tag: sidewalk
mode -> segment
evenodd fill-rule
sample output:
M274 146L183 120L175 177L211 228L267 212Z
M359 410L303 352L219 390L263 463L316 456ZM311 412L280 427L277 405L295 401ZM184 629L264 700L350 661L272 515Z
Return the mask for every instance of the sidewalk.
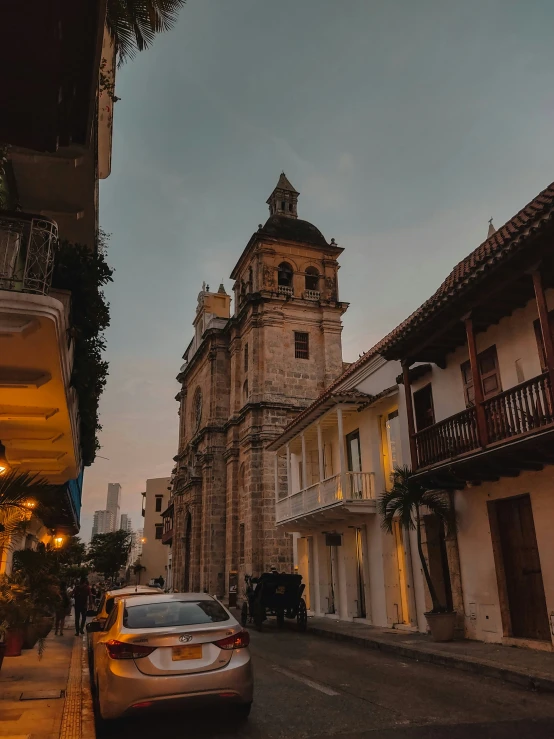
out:
M36 647L32 650L24 650L21 657L5 658L0 673L0 739L91 739L95 739L94 723L84 638L75 637L70 629L63 637L54 637L53 632L47 637L43 658L39 661Z
M374 627L358 623L340 622L326 618L310 617L308 623L308 629L314 634L321 637L350 642L364 648L375 649L395 654L401 657L455 668L499 679L528 688L554 692L554 653L550 652L464 640L447 643L434 643L429 636L424 634Z

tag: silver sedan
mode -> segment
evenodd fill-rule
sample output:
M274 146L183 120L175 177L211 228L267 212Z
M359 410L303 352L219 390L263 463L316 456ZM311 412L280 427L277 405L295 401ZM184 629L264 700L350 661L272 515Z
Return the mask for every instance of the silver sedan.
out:
M98 621L88 625L99 637L94 647L94 676L96 709L100 720L108 720L156 709L177 708L204 702L217 702L230 705L240 718L248 717L253 698L253 675L249 648L249 634L217 599L202 593L161 594L155 598L137 596L118 599L103 629Z

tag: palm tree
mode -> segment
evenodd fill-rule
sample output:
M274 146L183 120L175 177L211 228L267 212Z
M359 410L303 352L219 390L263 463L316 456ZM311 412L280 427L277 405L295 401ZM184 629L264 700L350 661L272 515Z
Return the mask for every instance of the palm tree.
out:
M109 32L114 42L120 64L126 60L134 57L137 51L142 51L151 45L157 33L172 29L176 23L178 12L187 0L108 0L107 8L106 23Z
M447 610L446 605L441 604L438 598L423 551L421 537L421 508L427 508L431 513L436 515L440 522L445 527L448 535L456 531L456 518L447 496L443 493L429 489L425 485L413 478L412 473L408 466L395 468L392 477L393 484L391 490L383 494L378 502L378 510L382 518L382 526L385 531L392 533L394 520L398 519L401 525L407 529L416 529L418 551L424 575L433 605L432 613L441 613Z
M16 541L18 536L24 533L31 513L38 515L44 514L52 505L54 497L60 490L35 474L12 470L0 476L0 550L8 547Z

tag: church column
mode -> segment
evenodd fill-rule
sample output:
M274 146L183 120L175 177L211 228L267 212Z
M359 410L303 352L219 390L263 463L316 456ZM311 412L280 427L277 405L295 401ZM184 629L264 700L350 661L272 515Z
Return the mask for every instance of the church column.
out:
M276 451L274 461L274 473L275 495L275 502L277 503L279 499L279 453Z

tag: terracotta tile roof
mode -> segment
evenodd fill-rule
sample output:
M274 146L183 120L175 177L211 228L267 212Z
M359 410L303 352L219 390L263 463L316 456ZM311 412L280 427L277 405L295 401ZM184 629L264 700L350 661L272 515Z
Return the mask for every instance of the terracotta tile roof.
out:
M467 257L457 264L435 293L381 342L381 348L387 355L395 345L456 295L464 291L473 281L512 253L529 234L542 226L544 222L552 217L554 204L554 183L552 183L511 219L489 237Z

